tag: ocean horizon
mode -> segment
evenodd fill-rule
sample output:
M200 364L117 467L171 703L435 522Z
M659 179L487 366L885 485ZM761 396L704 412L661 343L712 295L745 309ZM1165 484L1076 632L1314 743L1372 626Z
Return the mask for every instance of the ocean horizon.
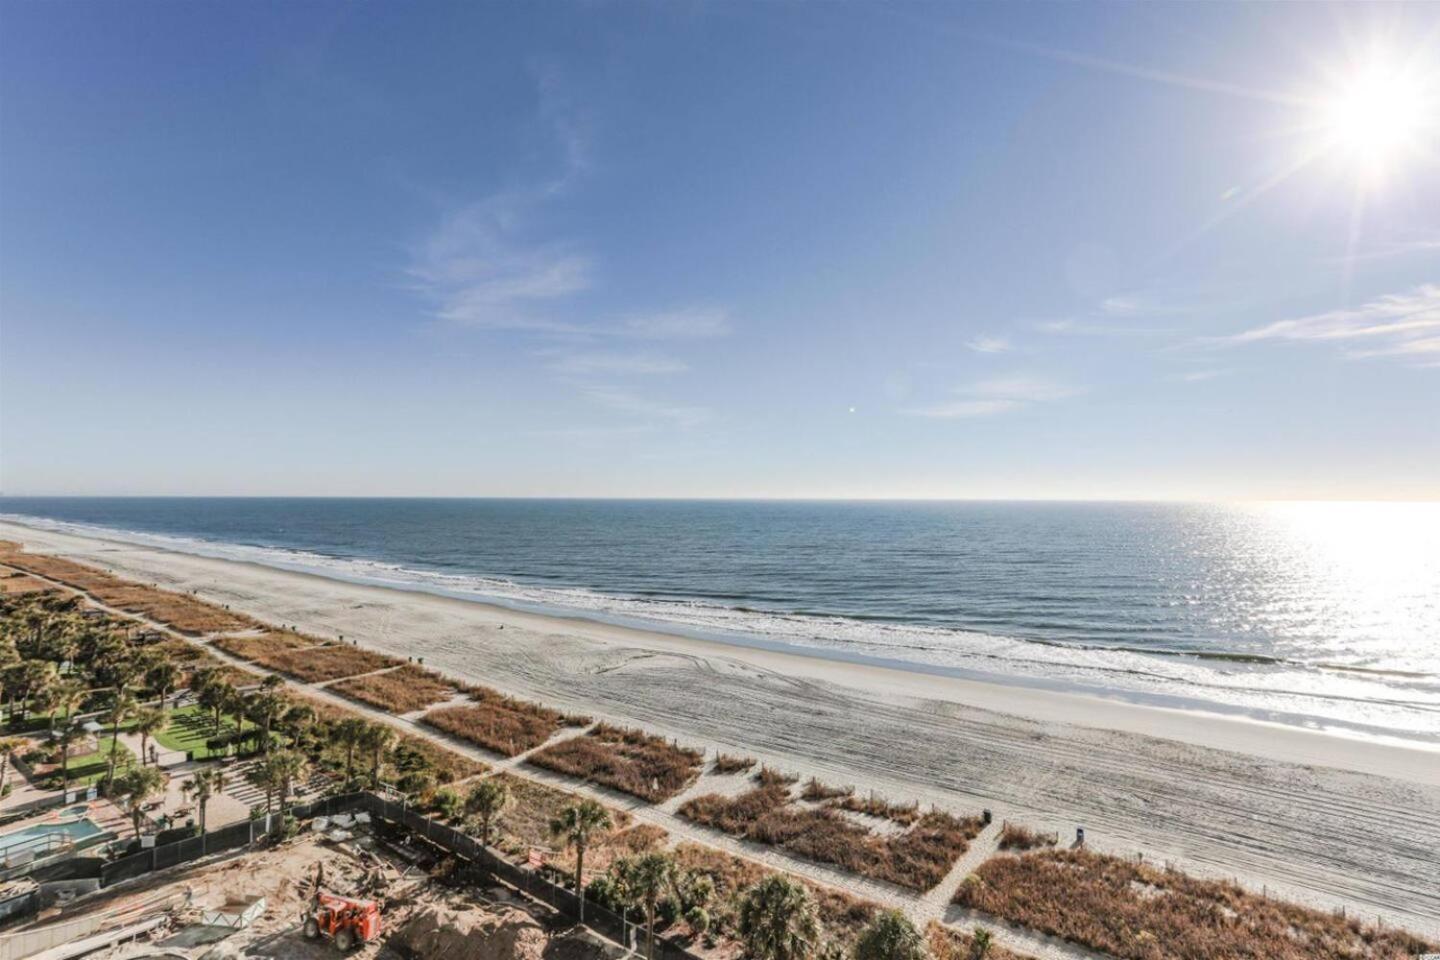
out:
M356 581L736 643L1246 717L1338 733L1440 744L1440 507L1433 503L1265 503L327 498L54 498L0 497L0 518L38 527Z

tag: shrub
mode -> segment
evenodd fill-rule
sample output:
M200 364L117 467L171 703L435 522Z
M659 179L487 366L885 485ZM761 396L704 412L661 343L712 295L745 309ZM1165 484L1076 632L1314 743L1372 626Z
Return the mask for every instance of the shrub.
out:
M543 717L557 726L580 727L588 726L593 720L588 716L576 714L569 714L528 701L521 700L482 686L462 684L459 688L479 705L494 705L510 710L529 713Z
M658 804L679 793L698 775L703 756L701 751L681 747L637 729L626 729L600 724L591 733L550 745L530 755L527 762L543 768L592 781Z
M1081 849L997 856L985 862L955 895L956 902L1113 955L1121 960L1218 960L1233 957L1265 957L1271 960L1398 960L1438 948L1402 931L1381 928L1251 893L1229 882L1204 880Z

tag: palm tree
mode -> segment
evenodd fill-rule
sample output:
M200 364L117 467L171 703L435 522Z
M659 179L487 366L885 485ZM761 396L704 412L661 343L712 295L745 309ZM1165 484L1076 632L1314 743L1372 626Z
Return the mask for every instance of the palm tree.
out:
M261 729L262 747L268 754L270 749L271 729L276 720L284 716L289 706L289 700L276 689L272 688L253 695L248 700L248 716Z
M333 732L334 739L346 749L346 784L353 782L354 776L354 759L356 750L364 741L368 725L367 721L357 716L347 716L335 725Z
M781 874L772 874L750 889L742 902L739 919L739 930L748 956L754 960L806 960L812 953L818 937L817 911L813 900L805 886Z
M290 797L294 783L304 777L309 769L309 762L304 755L293 749L277 750L269 756L266 762L273 764L275 773L278 780L280 802L282 816L288 815Z
M508 786L501 780L492 777L481 781L470 791L465 802L465 811L480 824L482 845L489 847L492 826L512 800Z
M62 796L68 792L69 775L68 764L70 757L70 751L75 741L83 735L83 729L74 723L67 721L54 736L60 747L61 757Z
M87 698L88 690L84 684L77 680L68 678L55 685L49 699L53 712L64 712L64 719L68 722L71 718L75 709L81 706ZM52 713L51 722L51 727L53 730L55 718Z
M118 740L119 726L132 715L135 709L135 700L121 689L116 692L111 706L105 714L105 720L111 724L112 732L108 763L106 782L108 788L114 785L114 773L120 747Z
M146 764L148 738L156 735L164 730L168 724L169 718L162 708L142 708L136 711L134 728L141 738L141 766Z
M634 895L644 903L646 917L647 943L647 960L653 960L654 948L654 921L656 908L661 896L674 886L676 875L676 866L673 856L663 851L654 851L642 855L632 860L625 871L626 883Z
M120 788L126 808L131 815L136 837L139 838L142 813L144 804L164 788L167 777L157 768L134 767L128 772L121 782Z
M929 954L924 938L906 916L900 910L893 909L880 912L865 929L854 946L854 960L924 960Z
M173 661L166 659L156 663L148 669L145 679L147 685L159 694L160 709L164 710L169 693L174 690L180 679L181 673L180 669Z
M197 700L202 707L213 713L213 734L219 736L222 711L227 708L234 689L230 683L214 674L209 674L202 688L197 689Z
M576 852L575 888L580 900L580 920L584 915L584 891L583 878L584 854L592 838L609 830L613 824L609 811L593 799L585 799L564 808L549 824L550 834L563 840L567 848L572 846Z
M37 660L24 661L22 676L23 680L22 719L26 719L29 713L32 699L42 699L58 677L55 665L47 661Z
M24 743L21 739L12 737L0 738L0 797L4 794L11 762L11 756L12 752L19 749Z
M384 754L396 740L396 733L388 724L378 723L372 723L368 727L363 739L364 745L371 753L372 763L371 775L372 787L378 787L380 782L380 770Z
M248 782L264 791L265 795L265 807L267 816L272 812L272 801L280 781L279 769L275 761L276 754L271 754L261 759L253 762L245 772L245 777Z
M209 767L197 771L190 780L183 785L182 789L187 797L193 797L198 807L200 828L202 836L207 832L207 805L212 796L223 791L226 781L224 770L218 767Z

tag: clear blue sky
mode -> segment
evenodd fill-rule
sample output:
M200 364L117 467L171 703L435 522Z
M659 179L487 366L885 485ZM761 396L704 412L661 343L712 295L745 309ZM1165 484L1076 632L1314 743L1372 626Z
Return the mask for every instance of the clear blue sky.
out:
M1440 498L1440 6L745 3L2 3L0 7L0 486L5 493L949 497Z

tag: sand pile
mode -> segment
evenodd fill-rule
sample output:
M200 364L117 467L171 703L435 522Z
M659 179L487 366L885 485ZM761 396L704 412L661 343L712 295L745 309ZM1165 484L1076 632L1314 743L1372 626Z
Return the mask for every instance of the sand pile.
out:
M389 946L411 956L460 960L542 960L549 939L540 924L526 912L514 908L454 910L443 907L432 907L417 914L399 928L389 941Z

